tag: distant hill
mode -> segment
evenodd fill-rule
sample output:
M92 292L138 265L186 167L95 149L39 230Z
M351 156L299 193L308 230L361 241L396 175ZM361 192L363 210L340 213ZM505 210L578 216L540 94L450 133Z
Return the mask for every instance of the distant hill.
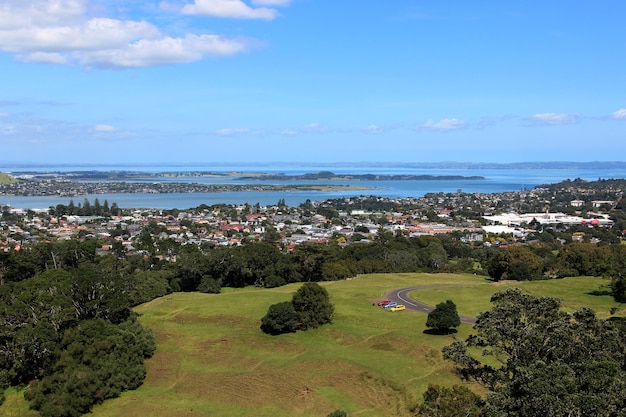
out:
M18 180L11 176L5 173L0 173L0 184L4 184L17 182Z

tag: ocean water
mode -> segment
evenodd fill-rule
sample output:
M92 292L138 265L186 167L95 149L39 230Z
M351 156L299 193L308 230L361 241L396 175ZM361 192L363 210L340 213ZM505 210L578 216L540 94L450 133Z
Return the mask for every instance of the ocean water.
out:
M46 208L60 204L68 205L71 199L76 204L82 203L86 197L92 203L96 197L102 204L106 199L109 204L116 203L123 208L137 208L184 209L196 207L202 204L251 204L272 205L283 199L289 206L296 206L308 200L317 201L333 198L373 195L392 198L421 197L427 193L440 192L448 193L457 191L477 193L495 193L531 189L539 185L579 178L590 181L599 179L626 178L626 168L614 167L607 168L509 169L482 169L478 168L458 169L404 167L400 166L314 165L276 165L272 164L236 165L182 165L88 166L43 166L0 168L0 171L17 173L27 171L70 171L93 170L108 171L119 170L150 172L252 172L298 174L323 171L330 171L340 174L397 174L442 176L446 175L471 176L483 176L484 180L415 180L391 181L263 181L264 184L324 184L365 186L373 189L365 190L270 192L179 193L163 194L109 194L83 195L70 198L48 197L0 197L0 205L9 205L16 208ZM158 179L169 182L193 182L211 184L249 184L262 182L257 180L246 180L234 177L183 177ZM146 178L145 181L154 182L155 178Z

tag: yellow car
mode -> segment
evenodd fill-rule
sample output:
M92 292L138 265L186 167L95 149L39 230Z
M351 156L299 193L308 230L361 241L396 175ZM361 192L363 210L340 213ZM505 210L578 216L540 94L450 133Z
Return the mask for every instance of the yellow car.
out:
M406 309L405 305L400 304L393 307L387 309L390 311L402 311Z

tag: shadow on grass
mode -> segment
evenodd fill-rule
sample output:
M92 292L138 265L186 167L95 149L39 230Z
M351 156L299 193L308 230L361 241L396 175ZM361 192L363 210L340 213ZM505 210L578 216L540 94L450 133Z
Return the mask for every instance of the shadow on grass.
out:
M585 293L588 295L597 296L603 296L612 295L612 291L609 289L605 289L601 290L596 290Z
M427 329L423 331L424 334L433 335L448 335L455 334L457 333L457 329Z

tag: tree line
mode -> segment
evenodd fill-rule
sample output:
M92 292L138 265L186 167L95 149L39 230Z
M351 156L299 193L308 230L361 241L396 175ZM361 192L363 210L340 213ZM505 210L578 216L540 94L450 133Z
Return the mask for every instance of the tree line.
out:
M60 204L50 207L48 212L52 217L57 216L58 217L66 215L87 216L101 216L108 217L121 215L122 211L114 201L110 206L107 199L101 204L98 198L95 198L93 205L86 197L82 203L75 204L71 199L68 205Z
M130 275L142 272L158 272L169 291L195 291L218 293L222 287L242 287L252 285L269 288L296 282L314 282L338 280L369 273L442 272L483 274L494 280L538 280L577 276L592 276L612 278L611 291L617 301L626 300L626 246L619 244L598 244L582 241L562 244L555 239L535 243L486 247L462 242L459 233L430 236L409 237L400 233L380 232L372 242L348 245L304 243L288 250L275 243L263 242L251 243L236 247L201 248L195 245L177 243L170 239L162 242L155 242L148 231L143 231L135 244L138 250L128 254L119 242L113 242L109 257L96 256L97 250L103 242L93 239L39 243L20 251L0 252L0 283L23 280L50 269L75 268L84 262L109 263L108 268L119 274ZM166 259L177 259L173 263Z

